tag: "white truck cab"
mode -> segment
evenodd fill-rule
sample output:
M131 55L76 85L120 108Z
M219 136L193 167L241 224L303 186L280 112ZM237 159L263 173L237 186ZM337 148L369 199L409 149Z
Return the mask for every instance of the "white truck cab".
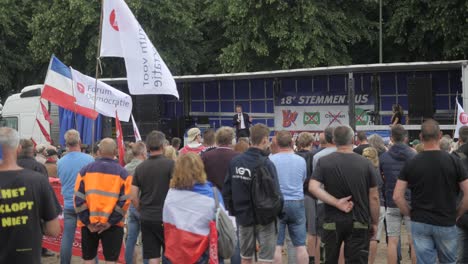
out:
M21 138L33 139L38 144L47 142L41 131L40 127L37 123L36 118L39 120L47 132L51 137L54 143L58 143L58 109L55 105L49 104L48 100L41 100L50 113L51 118L54 123L52 127L45 119L40 104L40 98L43 85L31 85L22 89L20 93L14 94L8 97L3 106L1 113L0 126L10 127L16 129L19 133ZM51 111L53 109L56 111Z

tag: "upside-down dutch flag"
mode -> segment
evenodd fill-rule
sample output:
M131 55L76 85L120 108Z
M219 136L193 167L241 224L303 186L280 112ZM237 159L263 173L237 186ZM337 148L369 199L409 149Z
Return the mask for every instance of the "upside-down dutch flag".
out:
M202 185L196 183L192 190L182 190L171 188L166 197L163 210L163 216L165 240L165 256L173 263L195 263L200 257L207 250L210 243L210 224L213 220L215 211L215 205L211 184L209 183ZM224 210L222 203L222 197L219 197L220 201L220 208Z
M59 106L82 115L89 118L93 119L93 120L97 118L98 114L95 110L85 107L76 104L76 99L73 93L72 80L72 76L70 68L64 64L57 58L53 55L52 55L47 74L44 84L44 88L42 92L42 98L47 100Z

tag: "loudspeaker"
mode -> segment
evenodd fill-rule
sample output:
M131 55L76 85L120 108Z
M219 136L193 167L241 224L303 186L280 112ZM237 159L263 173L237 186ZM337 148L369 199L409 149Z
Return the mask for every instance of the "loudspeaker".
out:
M410 118L416 118L421 117L428 118L432 118L434 114L433 98L432 87L432 82L430 78L420 77L414 77L412 78L408 78L408 87L407 91L408 99L408 107L409 105L408 113Z

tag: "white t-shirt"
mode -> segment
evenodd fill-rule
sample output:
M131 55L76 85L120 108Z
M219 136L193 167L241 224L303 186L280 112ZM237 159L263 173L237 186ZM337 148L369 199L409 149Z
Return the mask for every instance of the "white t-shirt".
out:
M240 122L240 129L243 129L247 128L245 126L243 115L242 113L238 113Z

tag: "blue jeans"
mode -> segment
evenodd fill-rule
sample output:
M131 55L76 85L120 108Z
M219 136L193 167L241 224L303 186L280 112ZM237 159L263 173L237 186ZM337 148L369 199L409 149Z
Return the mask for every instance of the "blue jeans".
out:
M287 226L289 234L294 247L305 246L306 238L306 220L305 213L304 200L285 200L283 208L283 216L279 220L277 246L284 246L285 234L285 230Z
M411 231L417 259L417 263L427 264L437 263L436 259L437 257L440 263L455 263L457 258L458 234L457 226L438 226L411 221Z
M64 221L64 228L62 236L60 252L60 264L68 264L71 262L72 252L72 247L75 236L75 232L77 223L77 215L74 209L63 209Z
M237 226L237 232L236 230L237 240L237 244L236 242L234 253L232 257L231 258L231 264L241 264L240 250L239 233L239 224L240 223L236 222ZM237 222L237 219L236 220Z
M140 222L139 220L132 211L133 210L129 210L129 214L127 226L127 235L125 253L125 259L126 263L130 264L133 263L133 258L135 246L140 232ZM144 259L142 263L147 264L148 260Z
M459 242L458 251L458 258L457 263L468 263L468 230L460 228L458 228L458 244Z

